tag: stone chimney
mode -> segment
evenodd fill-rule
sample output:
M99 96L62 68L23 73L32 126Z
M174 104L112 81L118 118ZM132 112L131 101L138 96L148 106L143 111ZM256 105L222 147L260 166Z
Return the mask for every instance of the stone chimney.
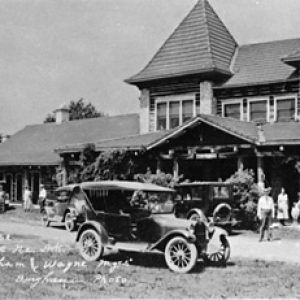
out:
M56 123L59 124L69 121L69 108L65 105L61 105L58 109L54 110Z

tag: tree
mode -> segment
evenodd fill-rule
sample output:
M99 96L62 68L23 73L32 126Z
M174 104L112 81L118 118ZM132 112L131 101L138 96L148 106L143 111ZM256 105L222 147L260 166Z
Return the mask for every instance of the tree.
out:
M106 115L102 112L97 111L97 109L90 103L85 103L83 98L82 98L77 101L71 101L68 108L69 108L70 114L70 120L76 120L83 119L101 117ZM56 122L55 121L55 116L53 113L49 113L46 117L44 121L44 123Z

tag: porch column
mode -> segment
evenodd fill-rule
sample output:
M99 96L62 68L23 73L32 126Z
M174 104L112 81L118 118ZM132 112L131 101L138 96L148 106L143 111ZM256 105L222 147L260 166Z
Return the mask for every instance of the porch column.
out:
M160 157L157 157L156 159L157 161L156 174L160 174L161 172L161 166L162 162Z
M175 179L178 179L179 175L179 165L178 160L179 159L175 158L173 160L173 175Z
M244 168L244 160L243 156L239 155L237 159L237 165L238 171L242 171Z
M265 182L264 184L265 179L264 168L263 160L263 156L261 155L257 155L257 177L258 187L259 189L263 189L265 186Z

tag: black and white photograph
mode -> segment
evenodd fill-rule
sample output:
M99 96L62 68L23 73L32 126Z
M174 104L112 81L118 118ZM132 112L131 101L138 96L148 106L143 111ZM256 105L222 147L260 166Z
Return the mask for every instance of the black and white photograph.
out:
M0 299L265 299L300 299L300 0L0 0Z

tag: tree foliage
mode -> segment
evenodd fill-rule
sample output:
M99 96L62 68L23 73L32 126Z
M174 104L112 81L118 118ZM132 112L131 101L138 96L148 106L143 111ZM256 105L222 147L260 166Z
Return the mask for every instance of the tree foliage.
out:
M150 170L149 170L144 174L136 174L134 177L135 180L141 182L145 183L149 183L159 185L165 187L174 187L175 184L178 183L181 178L182 177L177 178L173 178L175 177L171 174L160 172L156 174L152 174Z
M68 107L70 112L70 120L76 120L83 119L101 117L106 115L102 112L98 112L95 106L90 103L85 103L83 98L82 98L77 101L71 101ZM55 114L51 113L49 113L46 117L44 121L44 123L56 122L55 121Z

